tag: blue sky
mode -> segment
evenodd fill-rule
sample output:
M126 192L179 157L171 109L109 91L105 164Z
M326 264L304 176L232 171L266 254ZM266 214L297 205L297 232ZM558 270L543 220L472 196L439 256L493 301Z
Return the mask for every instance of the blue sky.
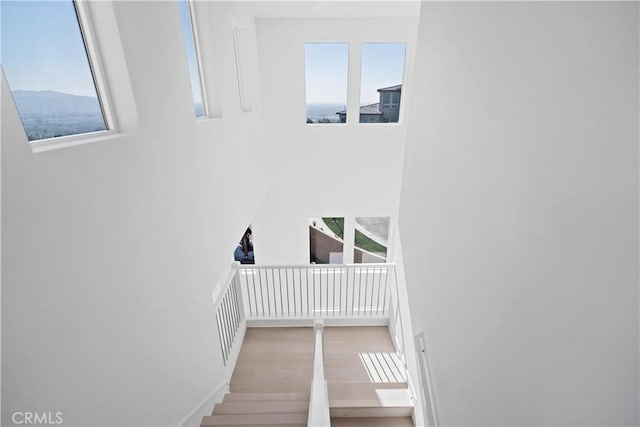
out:
M379 95L377 89L403 83L403 75L405 55L405 43L366 43L362 45L362 56L361 95L360 104L363 105L374 103L379 101Z
M9 1L1 0L2 55L1 60L11 90L52 90L77 95L96 96L96 93L72 1Z
M348 43L306 43L305 48L306 98L308 103L326 103L347 104L348 63L349 47ZM403 77L405 50L405 43L366 43L361 46L351 46L352 54L362 55L361 96L361 105L378 102L379 95L376 89L402 83Z
M72 0L26 1L10 1L2 0L0 4L2 37L1 62L11 90L50 90L84 96L97 96ZM186 1L178 1L190 76L191 76L194 101L202 103L202 98L192 30Z
M308 103L322 103L347 104L348 60L348 55L349 47L347 43L306 43L305 48L306 97Z
M191 22L188 3L184 0L179 0L178 3L179 7L182 32L185 43L185 47L187 58L187 62L191 81L192 93L195 104L202 104L202 92L199 73L193 29Z

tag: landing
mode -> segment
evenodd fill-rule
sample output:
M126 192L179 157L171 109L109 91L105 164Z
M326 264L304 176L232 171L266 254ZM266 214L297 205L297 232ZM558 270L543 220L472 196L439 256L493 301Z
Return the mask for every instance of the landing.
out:
M325 374L328 382L361 382L382 385L402 384L404 386L406 382L401 363L397 356L387 327L381 326L372 326L368 327L325 327L324 334Z
M327 327L324 331L325 371L328 387L332 425L341 426L412 426L411 416L413 407L407 387L405 371L402 362L397 356L387 327Z
M312 328L295 328L277 327L275 328L247 328L244 339L231 381L231 392L309 392L313 368L314 337Z

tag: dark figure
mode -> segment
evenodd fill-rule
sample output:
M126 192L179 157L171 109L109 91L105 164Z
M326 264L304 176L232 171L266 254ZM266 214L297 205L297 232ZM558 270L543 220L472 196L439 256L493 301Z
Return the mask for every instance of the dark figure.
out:
M252 239L252 233L251 228L247 228L241 240L236 248L234 252L234 259L242 264L254 264L254 253Z

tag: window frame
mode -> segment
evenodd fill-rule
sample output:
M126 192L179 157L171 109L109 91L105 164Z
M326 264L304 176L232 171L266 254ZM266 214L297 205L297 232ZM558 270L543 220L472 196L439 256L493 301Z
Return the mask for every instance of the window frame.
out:
M370 127L387 126L403 126L404 110L404 102L405 96L401 95L407 90L408 62L408 51L410 46L410 42L406 40L381 40L383 39L371 41L363 40L360 45L360 84L362 85L363 74L362 61L364 54L364 46L367 44L404 44L404 52L402 65L403 67L401 83L402 91L397 95L399 96L398 100L394 103L392 93L389 93L391 99L389 105L384 102L385 98L383 94L383 101L380 106L380 108L394 108L396 105L399 109L398 120L394 122L382 121L384 122L360 122L358 117L358 126ZM359 98L362 98L362 87L361 85L360 90Z
M194 114L196 120L205 120L211 118L210 109L205 80L205 72L201 52L201 46L198 28L194 6L194 3L190 0L178 0L180 1L184 1L187 7L188 16L191 27L191 33L193 40L196 60L196 64L198 71L198 78L200 85L200 89L202 101L203 114L201 117ZM186 44L185 46L185 62L187 66L188 75L189 73L188 56L186 50ZM192 86L191 77L189 77L190 88L193 90ZM194 104L194 111L195 109L195 102Z
M34 153L65 147L106 140L118 135L118 126L114 112L112 100L108 87L100 51L93 28L91 17L85 1L71 0L74 8L89 67L106 129L101 131L83 133L28 141Z

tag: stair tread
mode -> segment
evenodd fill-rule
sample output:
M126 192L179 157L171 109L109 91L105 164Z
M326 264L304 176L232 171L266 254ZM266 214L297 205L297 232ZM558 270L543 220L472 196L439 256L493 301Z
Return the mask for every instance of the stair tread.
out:
M411 417L359 417L345 418L331 417L331 427L413 427L414 425Z
M308 402L310 397L310 392L305 392L277 393L278 392L270 393L227 393L224 398L224 402L241 401L304 401Z
M388 326L369 326L367 327L328 327L324 329L324 344L325 355L330 355L344 353L373 352L390 352L395 351L389 332Z
M286 426L294 424L306 424L308 415L303 413L277 413L273 414L226 414L207 416L202 418L201 426L209 426L232 425L236 426L249 424L266 425L273 425Z
M310 391L311 381L306 382L286 383L275 383L271 382L263 383L230 383L230 391L233 393L278 393L301 392L306 392Z
M333 390L329 393L330 407L389 407L414 406L408 389L404 388L381 388L377 389Z
M401 417L410 416L413 411L413 406L394 406L392 407L334 407L330 408L330 413L332 417Z
M233 373L231 380L231 383L242 384L253 383L276 382L281 383L286 382L311 381L313 372L311 367L298 369L294 368L290 369L282 367L284 368L272 368L268 369L258 368L236 368Z
M237 402L225 402L216 404L212 415L233 414L258 414L281 413L308 413L309 405L309 401L278 401L274 402L268 401L241 401Z
M403 364L398 356L392 352L361 352L359 353L345 353L329 355L325 356L325 373L328 381L367 381L390 382L402 382L406 381Z
M376 408L399 407L413 407L413 403L409 400L390 400L386 401L372 400L330 400L330 408Z
M215 427L264 427L265 424L216 424ZM288 423L284 425L287 427L307 427L307 423L303 423Z
M386 395L391 392L392 393L396 390L404 390L403 393L408 393L407 383L383 383L379 384L367 382L368 383L358 382L328 382L328 393L330 401L337 400L379 400L381 395Z

